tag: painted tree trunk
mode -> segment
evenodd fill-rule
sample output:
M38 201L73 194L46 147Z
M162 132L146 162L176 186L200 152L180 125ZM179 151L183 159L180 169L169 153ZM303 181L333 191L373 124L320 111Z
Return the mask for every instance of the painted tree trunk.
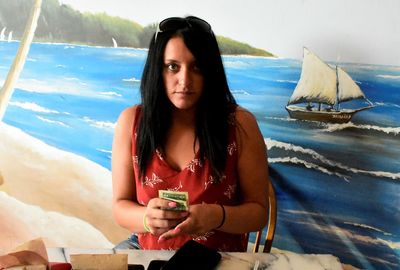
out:
M27 22L23 36L17 54L11 67L8 74L0 93L0 121L2 121L9 101L12 95L16 83L22 70L33 39L41 9L42 0L35 0L34 4L32 8L30 16Z

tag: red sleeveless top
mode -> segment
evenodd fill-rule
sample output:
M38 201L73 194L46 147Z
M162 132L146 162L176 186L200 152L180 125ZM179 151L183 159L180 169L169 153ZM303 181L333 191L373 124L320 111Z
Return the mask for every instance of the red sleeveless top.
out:
M171 167L163 158L160 152L156 151L153 155L148 165L145 173L142 179L139 178L138 158L136 148L136 142L138 123L140 118L141 110L140 106L138 106L133 128L132 145L132 156L134 172L136 184L136 194L138 203L145 206L151 198L158 197L158 190L188 191L189 197L189 205L205 203L212 204L221 204L231 206L240 204L238 176L236 168L237 166L237 148L235 128L235 113L231 113L230 122L229 138L227 150L228 155L223 177L218 182L211 174L211 168L207 159L202 163L197 153L193 160L181 171L177 171ZM246 251L247 245L245 234L235 234L227 233L216 230L213 230L201 236L193 238L189 235L176 237L159 243L158 237L148 233L139 233L138 236L139 243L142 249L160 249L175 250L181 247L187 240L192 239L207 246L220 251L241 252Z

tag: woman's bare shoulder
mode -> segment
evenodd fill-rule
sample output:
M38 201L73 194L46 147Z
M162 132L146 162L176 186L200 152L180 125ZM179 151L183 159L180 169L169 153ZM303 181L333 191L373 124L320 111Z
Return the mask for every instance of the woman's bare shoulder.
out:
M251 112L244 108L238 106L235 113L236 121L236 136L239 149L240 150L246 145L250 145L255 144L259 145L263 142L261 132L257 121L255 116Z
M133 127L133 123L137 113L139 106L140 105L136 105L128 107L121 112L118 119L117 123L117 127L120 126L120 127L129 128Z
M118 122L132 122L135 117L138 110L139 105L136 105L125 108L120 114L118 120Z
M236 120L239 125L244 126L252 125L256 124L256 119L254 115L251 112L244 108L239 106L237 106L235 113Z

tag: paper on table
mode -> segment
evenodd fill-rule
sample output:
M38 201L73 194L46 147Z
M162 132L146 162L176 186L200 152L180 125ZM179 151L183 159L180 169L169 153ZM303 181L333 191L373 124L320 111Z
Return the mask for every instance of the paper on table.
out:
M101 270L128 270L128 254L71 254L70 259L73 269L86 270L94 270L92 269Z
M7 270L47 270L47 269L46 265L26 265L22 266L16 266L4 269Z
M42 239L38 238L27 242L19 246L9 253L0 257L0 269L16 266L25 265L45 265L47 268L48 262L48 258L46 248L44 243Z

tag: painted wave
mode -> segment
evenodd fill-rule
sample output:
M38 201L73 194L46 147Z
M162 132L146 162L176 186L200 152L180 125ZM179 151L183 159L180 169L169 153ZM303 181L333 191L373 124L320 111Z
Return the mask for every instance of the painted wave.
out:
M374 104L378 106L392 107L399 108L400 108L400 105L398 104L393 103L389 103L385 102L387 103L381 102L375 102Z
M345 222L342 218L334 216L326 216L325 214L300 210L292 210L284 209L280 216L281 221L300 224L308 227L312 230L323 234L328 238L333 239L337 238L341 239L343 243L348 243L352 245L348 247L352 252L358 253L358 249L353 246L354 242L359 245L372 246L381 246L383 245L397 253L400 249L400 242L395 242L385 239L385 236L390 235L386 232L378 228L364 224ZM384 258L378 254L375 256L369 256L368 259L380 263L391 266L396 266L396 264L388 260L391 256L386 256ZM370 264L364 259L364 266L368 266ZM360 226L363 230L359 230Z
M371 226L363 224L348 222L343 222L344 224L351 225L351 226L363 228L379 232L384 234L385 235L391 236L394 234L386 232L378 228Z
M32 102L25 102L11 101L10 100L9 105L21 108L21 109L28 110L35 112L44 113L58 114L61 113L55 110L48 109L37 104Z
M267 119L283 121L289 122L298 121L303 121L314 122L320 126L322 127L321 131L326 132L333 132L343 130L350 128L360 129L365 130L371 130L385 133L386 134L393 135L397 135L396 136L400 134L400 127L385 127L374 125L356 124L352 122L345 123L341 124L335 124L318 122L314 121L302 120L295 119L288 117L264 117ZM400 106L396 104L392 105L397 106L400 108Z
M347 122L349 123L339 124L327 124L327 127L321 131L328 132L333 132L343 130L349 128L353 128L365 130L371 130L381 132L388 134L399 135L400 133L400 127L384 127L373 125L355 124L352 122Z
M289 83L296 84L299 82L296 80L276 80L276 82L283 83Z
M122 79L122 81L127 82L132 82L139 83L141 80L134 77L126 79Z
M62 93L71 95L82 96L98 96L98 93L93 90L88 86L86 82L80 80L80 79L71 77L67 78L59 78L56 77L52 78L48 78L44 80L32 79L25 79L21 78L18 82L16 88L17 88L23 91L37 93Z
M233 90L230 92L234 95L251 95L250 93L245 90Z
M99 92L100 95L108 96L113 97L113 96L118 97L122 97L122 95L118 93L111 91L107 91L105 92Z
M310 148L306 148L289 143L282 142L278 141L268 138L264 138L264 141L267 146L268 150L273 148L277 148L282 149L286 151L290 151L294 153L300 153L310 157L314 160L331 167L338 168L350 173L359 174L363 174L372 176L379 177L389 178L395 180L400 180L400 172L397 173L381 171L370 171L353 167L348 166L336 161L331 160L320 154L314 150ZM301 164L307 168L314 169L329 175L335 175L347 181L348 181L348 176L337 172L332 171L320 165L304 160L300 159L296 157L283 157L281 158L270 158L267 160L271 163L284 163Z
M89 117L86 116L82 118L83 121L87 123L91 126L97 128L106 129L112 132L113 132L114 129L116 125L116 123L107 121L101 121L92 119Z
M379 74L375 76L378 77L386 79L400 80L400 75L389 75L383 74Z
M36 116L37 118L43 122L50 124L60 125L61 126L65 127L70 128L70 126L61 121L52 120L41 116Z

